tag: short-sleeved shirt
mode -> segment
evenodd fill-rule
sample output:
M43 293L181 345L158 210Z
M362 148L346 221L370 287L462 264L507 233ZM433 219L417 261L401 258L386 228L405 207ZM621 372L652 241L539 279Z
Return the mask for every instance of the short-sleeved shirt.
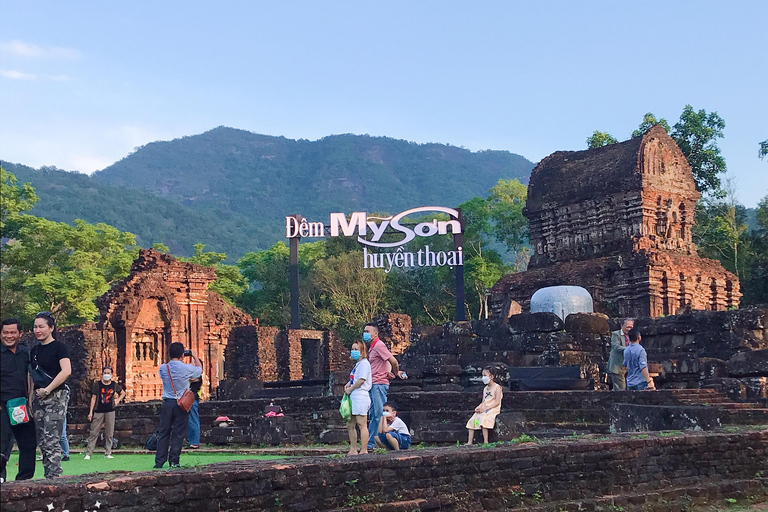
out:
M6 345L2 344L0 348L0 400L4 403L15 398L28 397L27 382L29 359L29 352L27 348L21 345L17 345L15 353L10 350Z
M105 413L114 411L114 400L116 395L120 395L123 391L123 388L117 383L113 381L108 384L104 384L101 380L94 382L92 393L97 398L94 412L99 413Z
M371 375L372 375L370 362L366 359L361 359L355 366L350 375L350 384L354 384L361 379L365 379L363 384L358 388L352 391L350 397L354 398L355 394L363 394L368 395L368 393L372 387L372 382Z
M410 432L407 427L403 420L398 417L396 417L389 426L393 430L401 434L410 435Z
M69 358L69 354L66 345L62 342L55 339L47 344L39 344L32 348L31 355L31 362L34 366L36 360L40 367L49 375L54 378L61 372L60 359ZM63 383L51 392L61 390L65 384ZM36 384L35 389L40 388Z
M642 369L647 367L647 355L645 350L639 343L630 344L624 351L624 359L623 364L629 369L626 378L626 384L629 386L633 386L645 382L645 378L642 373Z
M393 356L384 343L384 342L377 338L371 343L368 356L370 363L372 374L372 384L389 384L389 380L387 374L390 370L388 363L389 358Z
M202 373L202 368L191 364L187 364L177 360L172 360L170 363L161 365L158 372L163 384L162 399L176 399L182 396L183 392L190 387L190 380L200 377ZM170 364L171 377L173 378L173 388L170 381L168 374L168 368ZM176 393L172 392L175 386Z

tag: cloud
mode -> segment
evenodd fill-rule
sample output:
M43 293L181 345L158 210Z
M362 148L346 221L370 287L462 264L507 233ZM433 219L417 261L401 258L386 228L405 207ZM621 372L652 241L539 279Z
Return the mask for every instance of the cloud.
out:
M36 78L35 74L26 73L14 70L8 70L0 69L0 76L11 79L20 80L35 80Z
M48 77L49 80L59 82L68 82L72 80L73 80L73 78L67 75L52 75Z
M5 57L13 57L21 59L39 59L62 60L77 60L81 55L77 49L52 46L44 46L28 43L18 40L11 40L13 41L0 43L0 56Z

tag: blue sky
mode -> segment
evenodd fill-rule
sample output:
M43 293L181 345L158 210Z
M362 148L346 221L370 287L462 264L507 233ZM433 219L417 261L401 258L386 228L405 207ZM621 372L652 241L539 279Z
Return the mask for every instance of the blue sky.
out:
M725 136L720 145L741 202L752 207L768 192L768 160L758 160L758 143L768 138L768 70L766 64L768 1L719 2L693 1L599 2L190 2L20 2L0 0L0 157L13 162L91 172L115 162L141 144L199 133L223 125L266 134L313 140L334 133L366 133L423 142L444 142L474 150L506 149L536 161L557 150L585 149L585 139L598 128L626 140L648 110L675 123L685 105L717 112L726 120Z

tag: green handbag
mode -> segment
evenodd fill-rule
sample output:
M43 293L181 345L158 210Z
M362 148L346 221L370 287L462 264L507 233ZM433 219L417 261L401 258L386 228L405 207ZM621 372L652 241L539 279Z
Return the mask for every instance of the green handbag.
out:
M30 422L29 408L28 407L27 399L23 397L19 397L8 401L6 406L10 421L12 426Z
M345 422L349 422L352 418L352 405L350 396L348 394L344 394L340 406L339 411L342 417Z

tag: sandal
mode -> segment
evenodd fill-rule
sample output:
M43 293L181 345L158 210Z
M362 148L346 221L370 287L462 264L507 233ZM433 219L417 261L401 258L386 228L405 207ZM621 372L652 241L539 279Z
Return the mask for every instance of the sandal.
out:
M189 445L189 449L199 449L199 445Z

